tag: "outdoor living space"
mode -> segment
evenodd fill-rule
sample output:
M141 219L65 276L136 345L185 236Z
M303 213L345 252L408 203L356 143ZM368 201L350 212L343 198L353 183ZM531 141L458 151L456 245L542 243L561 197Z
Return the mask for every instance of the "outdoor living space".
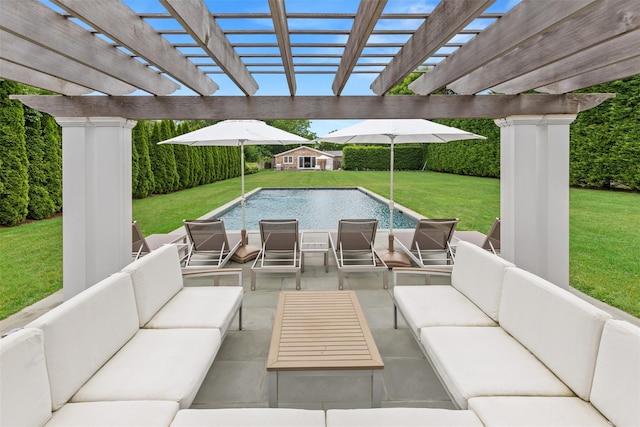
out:
M259 275L256 291L250 291L250 263L244 264L231 263L230 268L242 267L244 292L242 323L242 330L238 330L238 323L235 319L191 408L268 407L268 374L266 368L278 298L281 291L295 291L295 275ZM397 330L393 326L393 312L392 289L382 289L382 277L374 273L362 273L345 276L345 289L355 291L376 345L384 361L382 407L422 407L453 408L453 404L409 331L402 322ZM370 377L329 376L325 377L288 377L280 380L278 407L316 409L347 408L371 408L372 385ZM323 254L307 254L300 292L338 291L338 277L334 261L329 256L329 271L325 272ZM205 279L189 279L190 285L201 285ZM381 235L376 241L385 242Z

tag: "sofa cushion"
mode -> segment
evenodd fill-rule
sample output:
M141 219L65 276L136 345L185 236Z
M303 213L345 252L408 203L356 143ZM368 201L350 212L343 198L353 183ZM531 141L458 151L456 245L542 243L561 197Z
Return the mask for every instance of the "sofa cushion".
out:
M22 329L0 340L0 395L1 399L0 412L0 426L41 426L51 417L51 398L46 366L42 331L35 329Z
M51 388L53 410L57 410L108 360L138 331L138 318L130 275L123 273L117 273L105 279L48 312L32 322L29 326L40 329L44 332L44 344L49 380Z
M640 328L627 322L610 320L605 325L603 332L597 359L591 394L591 403L616 426L640 426Z
M500 257L469 242L461 241L457 244L456 257L451 280L452 285L479 307L490 317L497 322L499 318L499 312L504 274L507 268L515 265Z
M370 409L327 410L327 427L394 427L398 426L407 427L442 427L465 426L479 426L483 425L473 412L464 410L454 410L427 408L376 408Z
M176 402L162 401L117 401L113 402L102 402L68 403L55 413L45 427L84 427L88 426L99 427L115 427L120 426L135 427L168 426L178 412L179 406Z
M325 427L325 413L321 410L312 410L277 408L241 408L239 409L189 409L179 411L171 425L173 427L193 427L210 426L243 427L257 426L268 427Z
M131 273L139 317L139 327L143 326L177 293L183 288L183 282L179 259L177 245L164 245L145 256L124 267L122 271Z
M161 400L178 402L181 408L188 408L193 400L212 363L220 345L220 332L216 329L142 329L72 397L72 402L84 402L130 400Z
M467 399L479 396L572 396L571 391L562 382L525 348L501 328L493 327L431 327L421 329L421 343L434 369L449 392L452 399L457 406L463 409L467 409Z
M185 287L180 291L146 324L144 328L218 328L224 336L242 303L243 291L242 286L221 286L219 287Z
M576 296L533 274L517 268L508 269L505 276L500 313L500 326L521 343L547 366L581 398L588 401L592 382L598 348L604 324L611 316Z
M520 427L543 426L568 427L584 426L595 427L611 427L610 423L589 403L577 397L481 397L469 399L469 408L475 412L486 427Z
M417 338L420 336L419 328L430 326L498 326L495 322L461 293L451 286L445 285L429 285L425 286L394 286L394 301Z

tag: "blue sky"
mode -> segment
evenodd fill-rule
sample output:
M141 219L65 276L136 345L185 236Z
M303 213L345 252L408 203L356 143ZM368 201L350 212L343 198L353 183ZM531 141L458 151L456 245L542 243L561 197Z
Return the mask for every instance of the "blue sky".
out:
M324 0L320 1L298 0L286 0L287 13L306 12L336 12L355 13L360 2L356 0ZM331 88L334 74L296 74L297 96L333 95ZM269 13L268 0L204 0L212 13L248 12ZM282 74L261 74L253 74L259 86L256 96L281 95L289 95L286 77ZM419 12L430 13L438 2L434 0L388 0L384 13ZM341 95L374 95L369 87L378 74L352 74ZM352 24L352 20L328 20L318 21L289 19L289 29L313 28L334 29L349 30ZM312 131L319 136L357 122L357 120L312 120L311 125ZM214 96L242 96L243 94L227 76L215 73L209 75L220 87ZM158 0L124 0L135 12L167 12ZM347 35L321 36L291 34L291 43L313 43L318 41L344 43ZM277 43L274 35L253 35L233 34L228 37L232 43L252 42L269 43ZM401 26L416 30L423 22L419 20L398 21L380 20L375 29L381 29L389 25L395 28ZM487 12L506 12L521 0L496 0ZM401 35L373 35L369 42L405 42L408 37ZM170 20L155 19L147 21L157 29L181 29L178 23ZM224 30L232 30L249 24L245 21L241 22L231 19L218 20ZM251 23L253 29L273 30L273 22L265 19L255 19ZM492 21L486 20L475 20L467 28L476 28L489 25ZM307 59L297 58L296 62L304 61L310 65L304 69L313 70L313 58ZM195 95L188 88L178 90L174 95ZM171 42L179 42L183 36L175 35L165 35ZM203 67L205 71L219 72L219 68L212 62L211 66ZM312 48L298 48L297 53L314 53ZM184 53L202 53L199 48L184 49ZM271 67L259 68L252 66L251 71L265 71L275 69ZM253 60L261 63L281 60L259 58ZM390 51L372 51L369 53L394 53L396 49ZM240 51L245 54L266 52L264 48L258 52ZM202 64L210 63L205 59L193 59ZM253 59L245 57L245 62L250 63ZM339 58L335 58L336 66L333 70L337 69ZM278 53L278 49L274 48L272 53ZM341 49L336 49L336 53L341 53ZM40 0L47 4L49 0ZM367 59L376 62L375 58Z

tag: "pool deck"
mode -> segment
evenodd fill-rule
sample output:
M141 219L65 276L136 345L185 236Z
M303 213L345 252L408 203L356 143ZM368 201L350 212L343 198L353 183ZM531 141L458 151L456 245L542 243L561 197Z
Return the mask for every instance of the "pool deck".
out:
M232 324L210 370L193 403L192 408L249 407L268 407L268 386L266 366L278 296L281 290L295 290L295 275L259 275L255 292L250 290L250 262L244 264L230 263L229 268L242 268L244 293L243 308L243 330L239 332L237 318ZM381 276L372 272L345 276L345 288L355 291L384 363L382 407L423 407L454 408L452 403L400 316L398 329L393 328L392 280L388 290L383 290ZM314 378L289 378L280 386L279 407L321 409L370 407L371 384L365 377L339 377L331 378L318 377ZM302 291L317 290L338 290L337 269L330 253L329 260L329 271L325 272L322 253L309 253L305 260L305 270L302 274ZM61 291L0 322L0 333L21 327L62 302ZM616 317L640 325L639 319L586 297L589 301L610 312ZM381 230L376 237L376 246L384 250L387 240L387 233ZM203 278L186 280L186 286L208 285ZM257 235L250 233L250 244L256 244ZM583 297L578 291L572 291Z

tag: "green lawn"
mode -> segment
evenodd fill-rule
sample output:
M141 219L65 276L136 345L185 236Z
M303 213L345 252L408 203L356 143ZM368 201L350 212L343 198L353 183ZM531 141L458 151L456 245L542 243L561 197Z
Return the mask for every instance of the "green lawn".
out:
M586 293L640 318L640 264L637 260L640 250L640 194L571 189L570 274L571 285ZM55 219L35 222L12 228L0 228L0 315L3 318L61 288L61 219ZM499 213L499 180L425 172L395 172L394 183L394 198L396 202L429 217L460 217L459 229L474 229L486 233ZM133 214L145 234L168 232L180 226L182 219L198 217L235 198L240 195L240 179L237 178L167 195L133 201ZM318 187L361 186L388 198L389 192L389 172L281 172L265 171L245 178L246 192L258 187Z

